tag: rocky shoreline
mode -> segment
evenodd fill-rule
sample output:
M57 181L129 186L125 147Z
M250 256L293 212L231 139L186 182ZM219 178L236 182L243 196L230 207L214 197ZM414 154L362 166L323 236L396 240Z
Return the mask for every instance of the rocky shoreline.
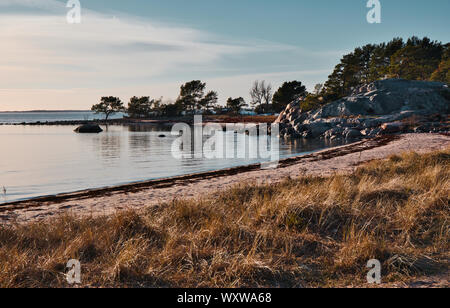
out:
M299 102L293 102L280 115L276 122L280 124L280 136L288 138L324 138L332 140L337 139L350 139L371 138L382 135L397 133L444 133L450 131L450 91L447 84L436 82L408 81L400 79L391 79L378 81L354 90L352 95L326 105L319 109L308 112L302 112Z

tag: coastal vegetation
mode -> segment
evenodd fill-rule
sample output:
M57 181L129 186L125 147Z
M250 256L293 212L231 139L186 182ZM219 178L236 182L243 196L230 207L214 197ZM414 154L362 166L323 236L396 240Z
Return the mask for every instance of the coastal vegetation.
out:
M450 43L445 44L426 38L412 37L405 41L401 38L395 38L387 43L375 44L370 44L357 48L351 53L344 55L325 82L314 87L314 91L308 92L302 82L297 80L284 82L281 87L274 92L271 84L264 81L255 81L249 92L251 100L249 104L257 114L280 113L293 101L297 101L301 108L305 112L317 109L326 104L349 95L354 89L377 80L389 78L399 78L409 80L436 81L450 83ZM194 80L181 85L179 96L175 102L165 102L161 99L139 98L135 97L131 98L126 110L119 98L109 97L103 97L100 104L93 106L92 110L106 115L127 110L130 117L137 118L160 117L173 117L198 113L207 114L235 114L236 110L218 105L218 93L214 91L205 92L206 84L199 80Z
M315 109L328 103L349 95L354 89L378 80L388 78L399 78L408 80L437 81L450 83L450 62L449 57L450 43L444 44L437 41L433 41L427 37L422 38L412 37L405 41L401 38L395 38L389 42L378 44L370 44L357 48L352 52L344 56L323 85L318 85L318 91L308 94L304 100L300 103L303 110L307 111Z
M278 113L283 111L286 107L286 106L294 101L297 101L303 98L307 95L306 87L299 81L292 81L290 82L285 82L275 93L273 97L273 110Z
M234 99L230 97L227 101L227 109L230 110L232 114L237 115L240 113L241 109L247 105L245 101L242 97L236 98Z
M276 122L280 124L280 135L289 138L323 138L331 140L338 139L357 139L362 137L370 138L384 134L421 132L423 133L448 131L450 127L449 109L450 103L450 91L445 83L425 81L414 81L402 79L386 79L373 82L356 89L349 96L327 104L320 108L309 111L301 108L301 104L293 102L280 114Z
M103 217L75 217L68 215L51 221L33 222L22 225L0 226L0 287L66 287L65 269L68 259L79 259L82 265L82 286L91 287L267 287L360 286L366 283L367 260L378 259L382 264L382 281L386 283L405 282L420 276L448 272L449 226L450 149L427 154L407 153L361 165L351 174L326 177L303 177L269 185L245 183L230 189L194 199L183 200L178 199L139 211L129 211Z
M179 96L175 104L180 106L180 109L190 114L193 114L197 111L203 111L207 112L212 110L216 106L218 98L217 92L211 91L205 94L206 83L203 83L199 80L195 80L182 85L181 87Z
M151 114L156 110L160 109L160 107L162 99L156 100L158 99L151 99L150 101L150 97L139 97L133 96L128 104L127 112L130 117L135 118L143 118L147 117Z
M108 97L102 97L100 103L92 106L91 110L98 114L104 114L105 116L105 120L107 121L110 116L114 114L119 112L123 112L126 110L123 103L120 99L121 98L115 97L110 96Z
M272 87L271 83L266 83L266 81L255 81L249 93L251 98L251 104L254 108L255 112L261 114L266 113L273 112L273 108L271 108L271 103L273 94Z

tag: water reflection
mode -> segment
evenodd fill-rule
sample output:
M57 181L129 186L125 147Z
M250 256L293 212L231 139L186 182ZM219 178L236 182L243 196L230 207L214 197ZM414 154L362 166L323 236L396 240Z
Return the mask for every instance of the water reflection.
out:
M247 158L239 158L236 154L233 159L218 158L212 159L194 158L175 159L171 151L173 142L178 138L170 133L171 128L167 126L145 125L133 125L131 126L110 126L107 131L97 135L83 135L72 133L75 127L65 126L0 126L0 141L5 145L0 152L0 188L3 184L8 190L8 201L91 188L110 186L125 183L208 171L255 163L257 159L252 158L262 137L252 137L257 143L243 143L237 138L224 139L224 149L238 147L238 153L245 154ZM332 142L321 140L303 140L281 140L280 149L280 157L285 158L341 144L337 141ZM220 132L222 137L231 133ZM191 147L190 153L196 154ZM159 135L166 135L162 139ZM210 137L205 136L204 141Z
M141 125L137 124L132 124L134 125L128 125L127 128L129 132L170 132L171 130L171 126L154 124Z
M101 160L102 163L108 166L113 166L119 161L121 157L122 147L122 136L115 132L105 131L105 133L96 136L96 138L93 138L92 147L93 150L98 152L102 159Z
M129 136L128 140L130 149L129 153L134 156L138 156L145 155L149 154L151 152L152 144L152 136L151 136L147 134L134 134Z

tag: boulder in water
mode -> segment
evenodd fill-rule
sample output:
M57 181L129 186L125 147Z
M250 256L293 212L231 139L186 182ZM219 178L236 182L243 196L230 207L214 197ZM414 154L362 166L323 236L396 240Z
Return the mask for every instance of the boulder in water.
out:
M103 130L99 125L95 124L86 124L81 126L75 129L75 132L80 133L99 133L103 132Z

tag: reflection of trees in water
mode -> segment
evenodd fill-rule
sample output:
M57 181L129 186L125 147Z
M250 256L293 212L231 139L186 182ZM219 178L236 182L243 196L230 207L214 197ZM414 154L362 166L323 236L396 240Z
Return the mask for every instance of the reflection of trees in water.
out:
M129 132L167 132L171 130L171 126L164 125L150 124L144 124L146 125L140 124L132 124L127 126Z
M304 152L308 151L309 148L311 148L311 141L309 141L305 139L300 138L298 139L286 139L282 140L283 146L283 150L287 153L292 154Z
M102 162L107 163L112 163L116 162L120 159L121 153L121 142L122 136L120 135L108 134L104 134L97 137L98 138L93 138L94 142L93 146L94 150L98 151L102 158Z
M300 146L301 140L299 139L295 139L289 142L285 142L285 147L288 151L289 153L293 153L300 149L301 145Z
M160 151L161 145L161 140L158 134L169 135L170 127L153 124L135 124L133 125L128 125L127 129L129 133L128 135L129 153L131 157L138 157L146 155L148 156L152 154L151 151ZM167 151L171 150L169 148Z
M141 133L139 134L130 134L128 138L129 145L130 149L130 155L133 156L137 156L149 153L151 149L152 142L151 135L149 134Z
M309 139L299 138L297 139L286 139L282 140L283 147L282 145L283 150L287 153L293 154L298 153L315 151L319 149L333 147L343 145L347 143L345 140L341 140L335 139L337 140L319 139Z

